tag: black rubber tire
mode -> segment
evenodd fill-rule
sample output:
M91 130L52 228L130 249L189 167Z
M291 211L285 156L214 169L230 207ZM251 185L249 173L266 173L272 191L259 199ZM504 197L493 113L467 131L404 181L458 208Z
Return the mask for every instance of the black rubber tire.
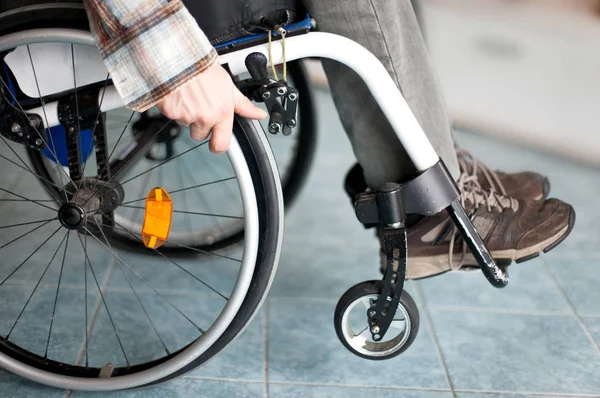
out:
M251 122L237 116L234 123L234 132L246 159L254 185L259 213L259 230L263 232L259 237L259 243L256 264L250 287L240 309L226 330L210 348L187 366L168 376L151 384L159 383L173 378L192 370L210 359L218 353L240 334L256 313L267 294L276 268L280 246L279 235L283 212L279 205L282 198L278 189L277 174L273 172L271 161L272 157L271 150L267 139L262 132L257 130ZM17 359L26 364L59 374L72 374L75 369L49 361L30 353L23 352L20 348L0 338L0 351ZM10 22L14 18L19 21L26 21L24 30L30 27L34 15L45 21L50 21L42 9L32 10L30 6L12 10L7 14L0 14L0 37L6 33L3 27L10 27L10 32L20 31L19 24ZM75 15L81 16L82 9L73 8L59 14L64 15L65 19L54 18L45 27L80 29L72 22L77 19ZM159 364L179 353L182 350L153 362L128 368L130 374ZM97 377L97 370L93 376L77 372L78 377ZM56 15L57 8L53 6L47 10L52 15ZM9 20L4 20L8 14ZM54 0L51 5L58 3ZM7 11L4 7L1 11ZM118 376L118 372L112 376Z
M334 313L334 325L338 338L345 347L354 354L365 359L376 360L382 360L389 359L401 354L409 348L414 341L418 333L420 322L419 312L416 304L407 291L403 290L399 305L403 306L410 318L411 328L408 339L405 344L396 351L386 356L369 356L359 352L349 345L342 333L342 318L351 303L362 297L369 295L380 295L383 289L383 281L379 280L360 282L346 291L339 300Z
M283 213L266 211L269 206L278 206L277 197L276 182L274 178L264 179L262 187L254 186L258 198L264 194L265 206L259 206L259 217L261 224L264 223L268 236L259 243L259 249L257 257L257 264L248 293L238 313L223 335L203 354L187 366L165 378L150 384L151 385L163 382L182 375L194 369L209 360L217 354L239 335L252 319L259 309L268 292L278 261L278 246L277 237L279 233L280 221L279 217L283 217ZM256 168L265 166L268 148L261 142L260 134L248 120L236 117L236 122L244 131L253 131L245 136L249 145L242 145L243 137L239 137L240 145L247 159L252 157L256 162ZM254 168L249 164L250 169ZM267 138L263 138L265 143Z

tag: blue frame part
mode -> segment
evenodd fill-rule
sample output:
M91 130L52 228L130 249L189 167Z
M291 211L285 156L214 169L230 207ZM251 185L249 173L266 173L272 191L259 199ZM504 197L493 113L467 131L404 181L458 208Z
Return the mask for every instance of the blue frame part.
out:
M268 32L262 33L246 36L215 45L215 49L220 49L238 45L243 43L261 38L268 38ZM284 26L287 31L305 30L309 30L313 28L312 19L308 13L302 21L291 24ZM277 36L279 35L275 32L272 32Z
M46 129L46 136L47 146L42 149L41 153L49 159L54 162L58 161L63 167L68 167L68 162L66 138L66 132L64 126L61 125ZM80 136L80 154L82 162L86 162L94 147L92 129L86 129L81 131ZM2 68L7 85L13 97L12 104L16 106L17 90L15 84L12 80L6 63L2 62ZM90 149L85 154L84 149Z

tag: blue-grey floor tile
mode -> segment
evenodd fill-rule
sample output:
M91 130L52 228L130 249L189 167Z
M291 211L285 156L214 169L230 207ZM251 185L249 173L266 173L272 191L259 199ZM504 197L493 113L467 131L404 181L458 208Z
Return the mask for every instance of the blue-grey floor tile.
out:
M119 250L118 254L122 262L118 263L110 283L110 289L123 289L131 292L130 282L136 291L152 291L156 289L162 293L175 292L188 292L211 297L219 297L218 293L229 296L239 274L240 262L214 256L200 254L196 255L180 256L168 253L165 257L159 255Z
M588 205L582 204L573 204L576 214L576 220L575 225L569 236L555 249L546 256L549 262L555 259L564 259L586 261L600 261L600 236L598 233L600 222L600 209ZM583 195L590 197L597 197L598 193L587 192ZM569 202L566 198L565 201Z
M165 356L169 352L174 352L199 338L204 330L208 329L221 311L225 303L224 299L197 298L192 296L171 294L161 297L152 293L144 293L137 296L132 293L111 291L105 295L104 302L100 303L97 317L88 344L89 362L91 366L102 366L109 362L116 366L125 366L128 360L130 364L142 363Z
M378 243L371 232L365 235L363 240L350 238L349 239L321 237L321 239L308 239L303 236L291 234L285 238L278 270L270 293L270 297L315 298L333 300L337 300L350 288L356 284L368 280L381 279ZM417 300L412 282L408 281L405 289Z
M598 345L600 345L600 317L595 317L593 318L583 318L585 324L595 340Z
M213 359L188 375L192 376L210 378L221 378L239 380L250 380L265 381L265 371L264 312L261 310L244 332Z
M351 241L338 237L321 236L311 241L302 236L293 235L285 238L279 267L271 293L271 297L285 297L339 299L344 292L353 285L365 280L380 279L378 246L376 240L373 236L367 236L368 240L364 241Z
M65 397L66 391L49 387L33 382L14 374L1 370L0 371L0 397L6 398L21 397L36 397L61 398Z
M300 385L278 384L269 384L269 397L276 398L362 398L366 397L373 398L395 397L400 398L452 398L451 392L428 391L401 390L370 388L353 388L334 386L322 386Z
M448 388L443 369L435 349L433 341L425 325L421 322L421 329L413 345L404 353L381 366L381 362L365 360L349 352L337 338L332 322L335 302L312 300L270 298L268 311L269 361L269 380L279 382L319 383L342 385L391 386L419 388Z
M600 356L574 317L560 316L539 316L474 312L453 312L431 311L436 331L454 388L458 390L468 390L491 391L590 394L600 394Z
M522 398L528 395L518 394L505 394L489 393L481 392L483 393L471 392L457 392L456 395L457 398ZM561 398L578 397L571 395L567 396L559 395L548 395L544 394L543 397L546 398Z
M419 282L423 289L428 306L433 307L473 307L506 311L571 313L568 303L560 293L555 284L547 274L540 260L536 259L523 264L517 264L508 268L511 280L508 286L503 289L496 289L491 286L480 271L447 273L438 277L427 279Z
M566 294L580 315L600 315L600 291L598 287L600 284L600 273L597 272L600 265L600 260L559 259L555 258L546 260L552 272L566 292Z
M170 397L187 398L191 397L198 398L230 397L235 398L262 398L264 395L264 383L249 383L200 380L185 378L180 378L156 386L126 391L112 392L108 394L104 392L95 393L74 391L71 396L74 397L105 397L109 396L112 398L157 398Z
M6 305L2 309L2 336L6 337L10 331L9 341L34 354L54 360L72 364L76 363L84 338L86 329L85 325L84 297L85 293L84 289L61 289L57 298L55 288L38 288L25 308L25 304L34 287L26 286L2 286L0 290L0 294L5 298L11 298L3 301ZM97 296L96 292L90 291L88 295L88 314L92 313ZM16 323L18 313L23 310L22 314ZM56 310L53 309L56 298ZM90 314L88 322L92 319Z
M67 232L63 227L44 244L39 246L59 228L60 224L54 221L8 246L3 250L10 250L9 260L0 265L0 275L2 279L10 277L7 281L11 283L35 285L44 274L41 284L56 286L60 278L61 285L82 286L85 282L86 275L84 269L85 254L82 246L87 245L87 256L92 266L87 265L87 283L91 286L96 286L94 275L100 285L104 282L105 277L114 260L113 256L100 245L91 237L87 237L87 244L85 237L74 232L70 233L66 239ZM19 232L13 237L3 239L6 243L27 231ZM82 237L83 245L80 241L78 237ZM22 228L31 228L30 225Z

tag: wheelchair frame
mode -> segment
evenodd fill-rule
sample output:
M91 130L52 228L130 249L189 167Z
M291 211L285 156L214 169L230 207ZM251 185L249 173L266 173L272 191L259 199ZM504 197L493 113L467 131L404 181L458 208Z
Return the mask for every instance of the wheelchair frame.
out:
M459 200L459 193L455 183L432 146L401 93L381 62L365 48L351 40L331 33L309 32L286 39L286 53L276 40L270 50L275 64L282 64L285 59L289 61L310 57L327 58L344 64L355 71L363 80L384 113L419 173L414 179L402 185L392 182L371 192L359 194L355 200L356 213L360 222L368 226L381 225L384 232L384 249L387 259L387 266L383 281L384 286L381 295L388 300L377 300L368 313L373 339L378 342L388 329L395 310L388 313L387 309L397 307L402 292L407 262L405 212L414 212L426 215L437 213L445 209L450 215L472 252L489 282L496 287L504 287L508 282L508 277L504 270L497 266L475 229ZM63 37L71 43L92 46L96 46L90 33L65 29L39 29L10 34L0 38L0 48L5 40L15 44L33 42L41 43L55 41L54 37ZM249 56L260 52L265 59L269 53L269 45L265 43L232 51L219 57L220 64L225 65L233 76L246 73ZM36 114L47 129L59 125L58 100L27 111L28 114ZM124 106L119 94L113 85L100 90L97 98L102 112L107 112ZM239 154L240 149L233 139L229 154ZM42 380L47 384L53 384L48 380Z

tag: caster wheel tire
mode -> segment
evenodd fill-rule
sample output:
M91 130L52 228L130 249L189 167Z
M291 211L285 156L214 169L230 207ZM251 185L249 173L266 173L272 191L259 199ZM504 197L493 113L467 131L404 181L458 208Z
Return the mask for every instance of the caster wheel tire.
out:
M383 280L361 282L347 290L340 299L336 307L334 318L335 329L338 337L344 346L353 353L365 359L380 360L392 358L404 352L412 344L418 333L419 325L419 313L415 302L407 292L403 291L395 316L387 332L381 341L374 341L368 327L367 318L367 311L376 301L380 296L383 289Z

